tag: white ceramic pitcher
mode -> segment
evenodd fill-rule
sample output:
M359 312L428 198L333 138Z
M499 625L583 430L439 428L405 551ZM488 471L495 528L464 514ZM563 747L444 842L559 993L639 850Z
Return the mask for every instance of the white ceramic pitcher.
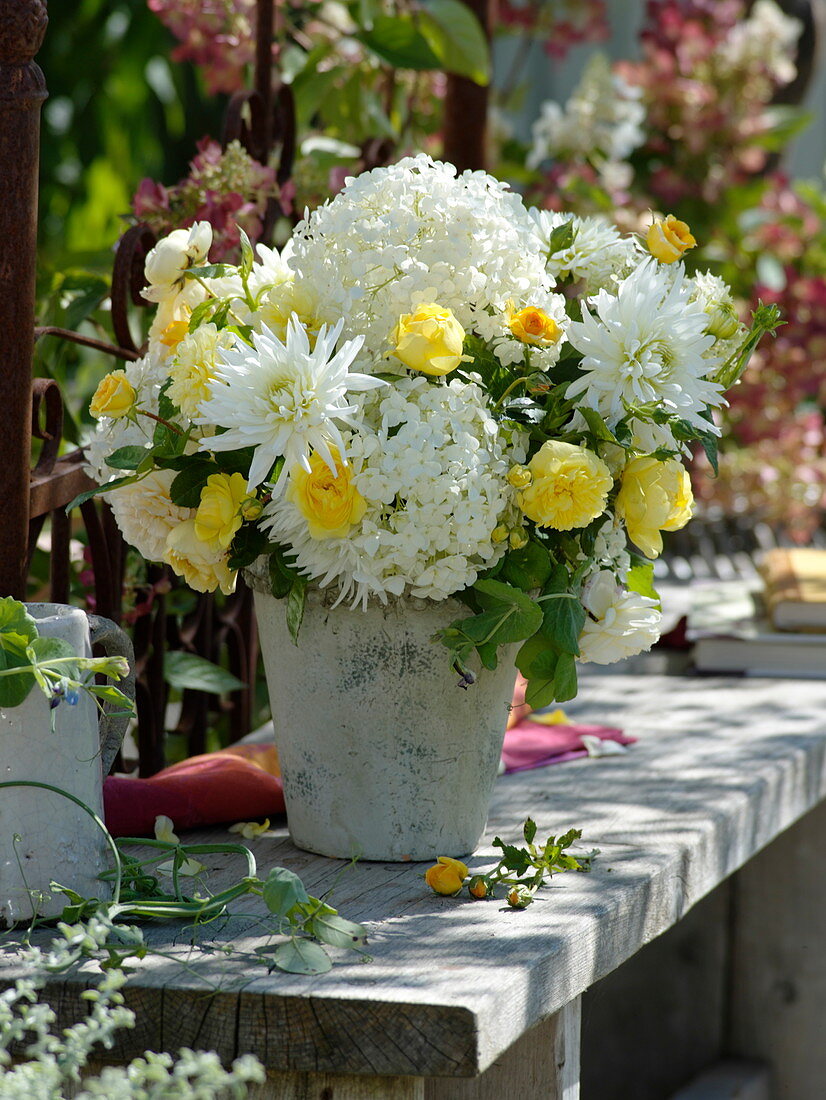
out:
M96 878L110 863L106 838L91 816L67 798L37 787L0 788L0 927L30 920L33 915L51 917L59 915L68 899L49 885L53 880L87 897L111 897L111 888ZM129 716L101 714L91 695L82 691L76 706L62 701L57 708L54 732L51 727L50 703L36 686L21 705L0 710L0 781L31 781L50 784L76 796L99 816L103 817L102 778L107 774L126 732ZM78 656L91 657L93 644L101 647L107 655L121 655L129 660L131 674L117 685L129 698L134 699L134 659L130 640L113 622L63 604L39 603L25 605L36 622L40 636L66 639Z

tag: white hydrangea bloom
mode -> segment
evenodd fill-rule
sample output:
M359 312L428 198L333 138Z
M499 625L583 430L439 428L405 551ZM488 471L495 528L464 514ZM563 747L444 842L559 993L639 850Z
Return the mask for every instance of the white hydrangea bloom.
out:
M612 428L628 415L629 406L658 407L704 431L714 430L702 414L707 407L719 407L723 401L721 387L708 379L721 361L710 353L714 340L707 332L708 317L698 304L689 304L689 291L681 264L664 274L653 259L641 265L621 283L615 296L603 290L589 300L594 312L584 305L582 321L571 324L568 336L570 343L583 354L580 378L572 382L565 394L597 410ZM676 446L667 426L651 425L650 430L659 436L658 445ZM635 431L649 428L648 422L634 417L630 424Z
M641 90L631 85L613 70L605 54L595 53L589 62L578 85L563 109L559 104L549 101L542 104L540 116L534 123L532 129L533 145L527 161L529 168L537 168L544 160L558 155L624 161L644 140L642 125L645 119L645 109L641 101Z
M649 649L658 640L661 615L655 600L621 588L610 570L600 570L588 581L583 592L583 604L589 614L579 639L580 661L609 664Z
M421 377L402 378L390 389L360 399L364 417L362 426L347 442L356 487L368 505L360 524L345 538L311 539L306 521L294 503L282 497L268 504L262 525L274 541L293 549L297 568L322 586L337 585L341 598L364 604L370 598L407 595L443 600L474 582L479 572L496 563L507 546L492 543L492 531L512 510L514 492L505 479L512 465L525 459L524 446L510 444L487 411L484 392L475 384L454 379L448 384L433 384Z
M536 231L547 257L547 269L556 278L569 278L583 282L587 294L596 294L600 289L616 290L618 283L638 265L643 257L643 250L635 237L621 237L617 227L598 215L581 218L570 214L534 209L530 211ZM569 247L551 252L551 239L554 229L570 221L574 237Z
M798 41L803 30L803 25L800 20L788 15L772 0L756 0L747 18L741 20L733 27L717 52L716 61L723 74L738 74L749 68L761 65L778 85L788 84L796 78L797 71L794 59Z
M529 301L546 293L552 285L532 224L520 197L484 172L466 172L457 177L455 168L422 155L348 179L345 189L296 227L294 253L289 260L298 277L311 285L323 306L345 320L344 336L365 335L364 355L380 361L390 350L390 335L400 315L411 313L419 304L433 302L450 309L467 331L490 310L503 311L509 299Z

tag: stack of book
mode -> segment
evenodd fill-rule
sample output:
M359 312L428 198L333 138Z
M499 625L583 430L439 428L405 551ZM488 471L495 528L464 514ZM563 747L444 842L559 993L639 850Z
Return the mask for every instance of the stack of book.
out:
M699 671L748 673L752 675L812 678L826 678L826 550L804 548L778 549L767 551L759 565L760 578L752 582L722 582L698 586L692 594L692 608L688 618L688 637L693 643L693 663Z

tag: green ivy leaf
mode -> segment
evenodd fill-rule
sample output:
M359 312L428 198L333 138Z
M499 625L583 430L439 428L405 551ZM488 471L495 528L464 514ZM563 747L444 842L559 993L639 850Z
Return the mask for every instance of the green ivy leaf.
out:
M0 677L0 708L7 709L17 706L25 700L36 682L32 671L27 668L30 662L26 656L13 653L4 648L0 647L0 671L5 671L17 668L24 668L28 669L17 674Z
M131 470L136 470L147 456L149 453L145 447L139 446L124 446L116 450L106 458L106 464L114 469Z
M286 617L288 629L294 644L298 646L298 637L304 612L307 586L308 582L306 577L296 575L288 594L287 599Z
M523 640L537 631L542 623L542 610L529 596L510 585L494 579L477 580L473 587L482 610L499 620L495 636L489 639L497 644L504 644Z
M555 682L556 702L565 702L576 697L578 687L575 657L568 653L561 653L557 664Z
M579 599L568 591L569 578L565 566L555 566L542 594L553 597L542 602L543 616L541 631L562 652L574 655L580 654L578 642L586 617L586 612Z
M36 621L28 612L24 604L12 597L0 597L0 647L24 656L27 648L38 636Z
M308 940L295 939L278 947L273 956L273 963L277 968L290 973L309 975L316 975L325 973L331 969L332 963L328 955L320 945Z
M227 670L199 656L178 650L166 652L164 659L164 679L170 687L180 690L190 689L215 694L237 691L245 686L243 682Z
M303 905L309 903L309 897L302 881L298 875L286 868L277 867L272 868L263 886L263 897L269 911L280 917L285 917L297 905Z
M531 540L521 549L509 551L505 558L501 574L503 580L524 591L542 588L551 575L552 563L548 550L535 540Z
M228 562L228 568L235 570L245 568L266 552L268 545L268 539L264 532L253 523L245 523L237 532L232 542Z
M367 930L363 925L352 922L341 917L336 913L322 913L315 916L306 926L306 930L318 939L332 947L354 949L365 946L367 942Z

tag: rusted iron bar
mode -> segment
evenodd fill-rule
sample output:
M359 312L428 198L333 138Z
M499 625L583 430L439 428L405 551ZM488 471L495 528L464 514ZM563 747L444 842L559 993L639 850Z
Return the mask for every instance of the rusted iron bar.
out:
M35 340L45 335L53 335L67 340L73 343L100 351L126 361L134 361L141 357L138 352L129 350L113 344L69 330L55 326L44 326L35 328L34 332Z
M3 334L3 355L0 370L0 408L3 420L3 461L0 465L0 512L5 530L0 545L0 594L25 598L28 558L32 394L31 390L35 291L35 271L40 108L47 94L43 74L33 59L43 40L48 20L45 4L39 0L0 0L0 205L0 330Z
M443 155L445 160L455 165L458 171L486 169L487 156L487 134L488 88L478 85L463 77L448 75L445 94L443 132ZM492 21L492 0L463 0L479 20L486 36L490 40Z
M263 163L267 163L272 142L273 112L273 66L274 14L274 0L257 0L256 9L256 46L254 88L260 100L261 117L260 122L260 132L261 150L253 154Z

